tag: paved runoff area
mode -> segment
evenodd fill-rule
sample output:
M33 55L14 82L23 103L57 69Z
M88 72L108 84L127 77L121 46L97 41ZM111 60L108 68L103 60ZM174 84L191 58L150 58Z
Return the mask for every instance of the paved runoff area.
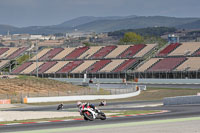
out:
M132 132L141 133L187 133L199 133L200 131L200 127L199 125L200 121L200 117L192 117L188 118L183 118L173 119L159 120L147 121L137 122L133 122L114 124L98 125L92 126L88 125L88 126L65 128L48 129L44 130L40 130L13 132L14 133L67 133L90 133L88 132L95 133L103 133L101 132L108 133L112 132L119 133L124 133L124 131L127 133L134 133Z

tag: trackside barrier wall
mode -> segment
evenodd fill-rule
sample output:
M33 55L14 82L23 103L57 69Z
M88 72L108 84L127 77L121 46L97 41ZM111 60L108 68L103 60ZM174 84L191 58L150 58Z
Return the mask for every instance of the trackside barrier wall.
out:
M106 99L115 99L126 98L135 96L139 95L141 91L139 89L138 91L131 93L124 94L114 95L90 95L74 96L69 96L53 97L38 97L28 98L24 98L24 103L34 103L49 102L57 102L72 101L90 100Z
M179 97L174 97L164 98L163 100L163 104L166 105L175 105L190 104L200 104L200 96L177 96Z
M200 80L198 79L157 79L139 78L137 83L140 84L200 84ZM123 83L123 79L117 79L103 78L99 78L97 79L92 79L94 83ZM83 79L81 78L49 78L52 79L60 81L74 83L75 85L75 83L79 84L83 82ZM87 83L89 83L90 78L88 78L84 81ZM133 83L128 81L127 81L127 83Z

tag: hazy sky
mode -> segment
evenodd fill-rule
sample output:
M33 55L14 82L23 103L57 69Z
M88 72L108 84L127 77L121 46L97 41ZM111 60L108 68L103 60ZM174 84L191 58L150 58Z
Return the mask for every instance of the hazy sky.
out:
M200 17L200 0L0 0L0 24L5 24L23 27L23 26L44 25L49 25L58 24L70 19L75 18L81 16L125 16L129 15L150 16L159 15L164 16L187 17Z

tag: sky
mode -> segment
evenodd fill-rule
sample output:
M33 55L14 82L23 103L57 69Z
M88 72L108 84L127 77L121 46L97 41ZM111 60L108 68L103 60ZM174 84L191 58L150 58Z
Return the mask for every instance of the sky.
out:
M84 16L94 16L98 17L105 16L126 16L130 15L147 16L161 16L184 17L200 17L200 0L0 0L0 24L12 25L17 27L36 26L42 26L59 24L63 22L77 17Z

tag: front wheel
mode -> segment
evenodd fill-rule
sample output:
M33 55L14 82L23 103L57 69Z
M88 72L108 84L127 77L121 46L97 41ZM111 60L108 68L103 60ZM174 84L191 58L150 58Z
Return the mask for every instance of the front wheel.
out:
M101 120L106 120L106 116L102 111L99 115Z
M84 119L87 118L87 120L92 121L94 120L92 113L88 111L86 111L83 113Z

